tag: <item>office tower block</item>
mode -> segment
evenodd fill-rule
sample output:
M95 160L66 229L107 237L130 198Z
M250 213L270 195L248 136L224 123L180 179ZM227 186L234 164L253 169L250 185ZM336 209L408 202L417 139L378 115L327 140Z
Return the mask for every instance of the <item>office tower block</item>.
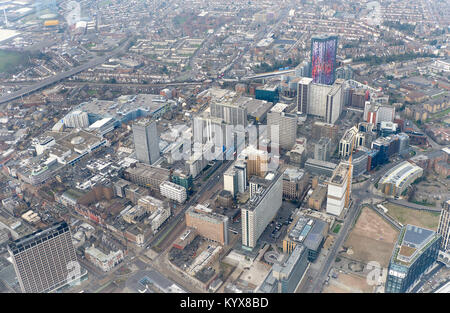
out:
M311 40L311 77L314 83L329 85L333 84L335 80L336 61L337 45L337 36L324 36L322 37L313 37Z
M240 160L236 161L236 162L234 167L237 175L238 188L238 192L241 193L245 192L247 188L247 165L245 161Z
M222 119L225 123L233 125L243 125L245 128L247 125L247 108L244 102L236 100L241 100L246 98L245 96L241 98L223 98L216 101L212 101L210 105L210 110L212 118L213 117Z
M322 84L313 82L312 78L301 78L298 83L297 96L297 108L298 112L309 115L321 118L328 123L334 123L339 117L342 111L344 95L343 90L343 79L336 80L336 82L331 85Z
M63 120L64 124L68 127L75 128L81 128L81 129L89 127L89 120L88 113L80 110L76 110L72 112L71 112L65 116Z
M15 270L22 292L27 293L40 293L53 291L80 277L71 277L75 262L77 262L76 252L72 242L71 233L69 227L66 222L59 222L46 229L40 230L12 242L8 244L8 251L12 259Z
M329 161L330 157L331 143L331 139L326 137L322 137L319 141L319 142L315 144L314 157L314 159L324 161Z
M224 183L224 185L223 189L230 192L233 197L234 199L239 190L238 189L238 173L235 169L234 167L230 167L223 175Z
M341 162L335 170L331 178L328 183L327 200L326 212L329 214L332 214L336 216L340 216L344 208L348 208L349 203L346 203L347 193L351 194L351 190L352 170L346 163Z
M406 225L401 230L390 261L385 288L385 293L405 293L411 290L419 282L420 278L427 270L431 268L437 259L440 245L442 239L440 235L431 230L411 225Z
M256 180L251 182L257 184L256 191L250 199L241 208L242 232L242 245L244 249L252 250L257 245L257 241L269 223L276 215L282 203L282 195L283 191L282 180L282 175L281 171L276 173L268 173L264 180L256 177Z
M304 114L308 114L308 105L310 97L310 91L313 79L311 78L303 77L299 80L298 84L297 97L297 111L302 113Z
M335 140L338 130L338 129L337 125L335 125L317 121L313 123L311 131L311 139L315 140L319 140L320 138L325 137L329 138L333 141Z
M442 236L442 241L441 250L445 251L450 250L450 200L446 200L448 201L444 202L440 217L438 229L438 233Z
M288 106L287 104L282 103L278 103L268 112L267 117L267 124L269 127L270 134L270 138L272 142L277 142L282 149L289 150L294 146L297 135L297 115L285 112Z
M342 111L343 103L343 85L344 81L341 79L337 79L328 93L326 99L326 105L325 122L334 124L339 117Z
M247 179L254 175L261 177L264 177L268 170L269 166L269 154L265 151L257 149L253 146L250 145L243 150L239 156L239 160L245 161L246 165L246 169Z
M155 121L151 121L147 119L143 119L133 124L133 135L135 148L136 152L136 156L139 161L150 165L154 163L159 159L160 155L159 142L159 138Z

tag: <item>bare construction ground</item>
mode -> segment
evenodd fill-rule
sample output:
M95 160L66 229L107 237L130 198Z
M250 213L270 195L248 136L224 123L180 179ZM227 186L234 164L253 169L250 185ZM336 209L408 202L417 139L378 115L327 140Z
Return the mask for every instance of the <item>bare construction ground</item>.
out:
M352 274L343 273L339 273L337 278L335 280L334 278L330 279L329 284L324 287L323 292L326 293L373 293L373 286L367 285L366 278L362 277Z
M346 247L350 248L351 253L346 256L349 258L367 263L371 261L377 261L382 267L387 267L393 250L393 248L398 236L398 231L371 209L367 207L364 207L361 212L356 224L352 230L344 245Z
M440 213L436 212L436 213L432 212L424 211L417 210L406 207L392 203L387 203L383 205L388 209L388 214L400 223L404 225L409 224L429 229L436 231L438 226L439 222Z

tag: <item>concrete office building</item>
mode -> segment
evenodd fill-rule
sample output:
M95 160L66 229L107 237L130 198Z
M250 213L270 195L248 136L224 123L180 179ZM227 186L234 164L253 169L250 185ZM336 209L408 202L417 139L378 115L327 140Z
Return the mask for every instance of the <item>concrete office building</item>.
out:
M411 290L419 282L420 278L427 270L431 268L437 259L442 238L439 234L431 230L411 225L406 225L401 230L390 261L385 289L385 293L405 293Z
M108 254L100 250L93 246L85 249L85 253L86 259L105 272L107 272L111 270L123 260L124 254L122 250L112 251L108 251Z
M72 241L71 233L67 222L59 222L45 229L37 231L24 237L9 243L7 248L12 260L21 290L25 293L43 293L53 291L80 277L81 276L71 277L72 270L78 263L76 253Z
M300 200L307 185L308 181L308 175L303 169L299 169L294 167L289 167L284 170L283 176L283 198L287 200Z
M241 193L245 192L247 189L247 165L244 161L238 160L237 162L236 160L234 167L237 175L238 187L238 192Z
M282 103L278 103L268 112L267 117L267 124L271 132L272 126L278 126L278 133L274 131L270 133L271 140L279 143L280 148L287 150L291 149L295 143L297 132L297 115L285 112L289 105Z
M327 195L327 186L319 185L314 189L308 200L308 207L315 210L321 210L322 206L326 199Z
M194 144L197 143L206 144L204 143L212 142L218 149L222 150L223 146L230 150L232 153L241 141L245 140L245 131L243 126L235 126L228 124L222 119L217 117L213 117L206 113L203 113L202 115L194 117L193 122L193 132ZM243 138L236 138L239 136ZM243 127L240 130L239 127Z
M443 203L443 207L440 216L439 224L437 233L438 232L442 237L442 239L441 250L445 251L450 250L450 200L448 200Z
M224 183L224 187L223 189L230 192L233 197L234 199L239 191L238 184L238 173L234 167L230 167L223 175Z
M253 174L260 177L264 177L268 170L269 156L267 151L260 150L255 148L255 147L250 145L240 153L239 159L241 162L245 161L247 169L247 178L250 178Z
M319 142L315 144L314 157L314 159L322 161L329 161L330 157L331 149L331 140L328 138L324 137L319 140Z
M282 293L294 293L307 267L308 263L307 256L308 256L307 249L302 246L297 246L289 256L287 260L282 264L274 264L272 269L273 275L275 279L279 280L280 284L280 288L278 290Z
M334 172L331 178L328 183L326 212L329 214L332 214L336 216L340 216L343 210L348 207L348 203L346 203L346 199L347 189L350 188L349 192L351 195L351 182L352 178L351 169L349 174L349 166L343 163L340 163Z
M364 108L364 120L370 123L375 124L383 122L393 122L395 117L395 107L386 105L381 105L376 103L372 103L366 100Z
M175 201L179 203L183 203L186 201L187 197L186 189L183 187L169 181L164 181L160 186L160 191L161 195L171 200Z
M225 123L233 125L243 125L245 128L247 125L247 106L245 105L245 101L240 101L243 99L249 99L246 97L224 97L210 103L210 110L211 116L222 119Z
M151 121L146 119L133 123L133 135L136 154L136 157L139 161L150 165L156 162L160 157L159 138L155 121Z
M264 186L259 186L258 190L254 196L241 207L242 233L242 242L243 248L251 250L255 247L259 238L269 223L276 215L282 203L282 173L276 172L278 173L269 173L265 179L266 182Z
M312 84L313 78L303 77L299 80L298 84L297 95L297 111L302 113L304 114L308 114L308 105L310 97L310 89Z
M322 118L327 123L333 124L339 117L342 111L343 103L343 80L339 79L332 85L326 85L313 83L311 78L303 78L299 80L297 92L297 108L298 112L309 115Z
M308 252L308 261L313 262L317 259L326 237L328 232L328 224L322 220L303 217L300 217L297 221L295 225L286 236L283 242L283 253L292 253L296 246L303 245L307 248Z
M313 140L319 140L324 137L331 139L331 141L334 141L336 137L338 130L338 129L337 125L335 125L318 121L315 121L312 126L311 134Z
M229 242L228 230L228 226L229 220L227 216L221 215L213 212L212 209L200 204L195 205L197 206L193 206L188 209L185 214L186 226L191 228L196 229L197 233L204 237L208 239L219 243L226 246Z
M292 149L288 152L289 156L289 160L290 164L295 165L301 168L306 160L306 156L307 154L306 152L305 145L301 144L295 144Z
M143 163L136 163L136 164L128 168L124 172L124 178L140 186L149 188L155 191L160 191L160 185L165 181L170 181L170 172L168 169L151 166Z
M342 111L343 107L343 85L344 81L341 79L337 79L328 93L326 97L325 121L325 122L333 124L337 121Z
M74 128L78 128L83 129L89 127L89 120L88 113L80 110L75 110L66 115L63 120L64 125L68 127Z
M318 160L309 158L305 163L305 169L311 174L320 176L323 175L330 177L333 175L334 170L335 170L337 165L335 163L323 161Z

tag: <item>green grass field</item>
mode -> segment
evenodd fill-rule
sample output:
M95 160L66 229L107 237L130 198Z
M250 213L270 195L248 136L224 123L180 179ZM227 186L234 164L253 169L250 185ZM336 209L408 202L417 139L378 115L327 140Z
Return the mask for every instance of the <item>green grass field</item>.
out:
M399 222L404 225L409 224L433 230L437 230L440 215L438 212L434 213L434 212L421 211L413 209L390 203L384 204L384 205L388 210L388 214Z
M29 61L27 55L19 52L0 50L0 73L2 73L6 72L10 73L14 72L16 68L20 65L25 64Z
M336 224L333 230L334 231L332 232L337 234L339 231L342 225L340 224Z

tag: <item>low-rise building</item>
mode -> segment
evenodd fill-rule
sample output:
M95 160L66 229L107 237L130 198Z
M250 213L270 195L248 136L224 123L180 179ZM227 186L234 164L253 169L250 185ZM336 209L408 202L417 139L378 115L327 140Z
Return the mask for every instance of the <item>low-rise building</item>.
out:
M105 272L107 272L114 268L118 264L124 259L124 255L122 250L113 251L109 251L109 253L106 253L100 250L93 246L85 249L85 255L86 259Z
M404 193L408 186L412 183L418 178L422 176L423 172L422 168L407 161L405 161L392 168L384 174L381 178L378 183L378 187L384 194L392 196L400 196Z
M185 214L186 226L191 228L196 229L197 233L204 237L208 239L219 243L223 245L227 245L229 241L228 234L228 217L213 212L213 210L201 204L197 204L196 206L188 209Z
M187 197L186 189L183 187L174 183L167 181L164 182L160 184L160 191L161 195L171 200L175 201L179 203L183 203L186 201Z

